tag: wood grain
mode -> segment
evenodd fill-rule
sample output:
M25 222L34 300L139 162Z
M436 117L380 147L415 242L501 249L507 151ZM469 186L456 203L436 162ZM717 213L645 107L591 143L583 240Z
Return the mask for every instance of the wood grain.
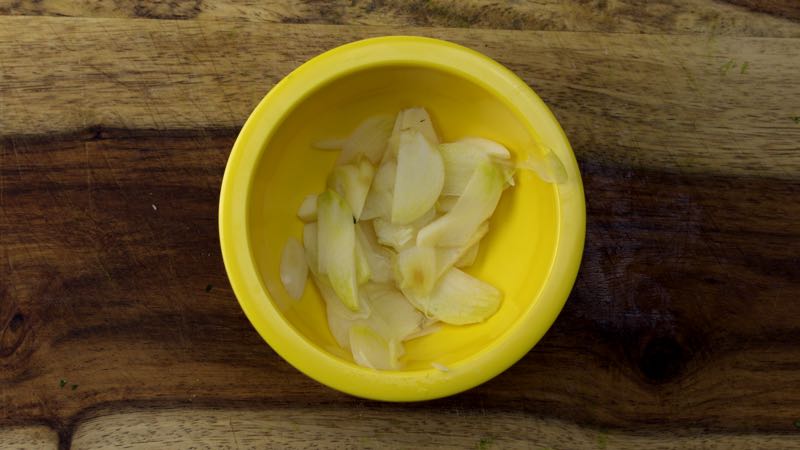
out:
M254 21L89 19L0 16L0 424L47 423L61 436L61 447L106 445L106 434L127 428L131 443L145 445L133 420L169 424L152 431L167 442L227 445L230 435L206 441L204 436L222 436L226 419L247 430L254 447L265 440L264 427L278 427L282 441L300 447L312 431L326 437L342 427L356 440L368 429L353 423L353 413L390 433L398 422L404 435L429 430L431 445L452 441L475 447L484 436L471 430L508 429L497 448L541 442L554 448L602 448L597 431L607 429L606 446L619 434L619 447L661 443L666 448L764 444L787 449L800 432L800 302L800 202L800 100L798 39L684 36L279 24L267 26ZM399 32L447 38L482 51L511 67L551 105L572 142L581 165L587 197L588 233L583 266L568 305L544 340L513 368L479 388L449 399L413 405L387 405L353 399L316 384L282 361L251 329L232 296L220 258L216 224L218 190L229 149L250 109L277 80L312 55L349 40ZM284 410L309 432L291 436L278 418ZM562 441L537 440L539 436L561 436Z
M576 33L276 25L266 28L254 23L147 21L104 19L0 18L0 45L4 75L0 83L5 107L0 112L6 136L85 131L99 127L149 130L237 129L268 89L303 61L327 49L356 39L398 33L425 35L452 40L488 54L516 72L548 102L585 160L621 166L647 167L685 173L761 174L790 180L800 175L799 128L792 118L798 115L797 64L797 39L723 38L706 39L687 36L652 36ZM42 35L55 36L40 46Z
M800 12L796 0L661 0L657 2L642 2L634 0L589 1L533 0L498 2L491 0L344 0L327 1L311 0L269 1L239 0L182 0L166 2L150 2L138 0L0 0L0 14L62 16L104 18L141 18L199 20L231 19L273 23L336 24L394 26L416 26L563 31L581 31L627 33L692 34L779 37L800 37Z
M378 409L366 407L355 411L326 407L313 410L288 406L261 410L212 409L183 409L173 408L118 411L99 411L86 418L76 430L71 449L82 450L113 448L162 449L166 445L173 449L261 449L265 448L368 449L384 448L401 449L555 449L584 450L613 449L630 450L647 449L660 450L675 449L690 450L785 449L796 448L797 437L767 434L730 436L707 433L676 432L668 435L649 433L624 433L602 429L587 429L563 422L504 412L489 414L479 412L454 410L442 413L419 410L410 412L399 408ZM341 420L349 414L351 420Z
M55 431L48 427L44 426L29 426L25 427L18 427L0 428L0 448L8 450L42 450L57 449L59 446L59 438Z
M794 1L780 0L726 0L731 4L743 6L757 12L763 12L775 16L785 17L797 21L800 17L800 3Z

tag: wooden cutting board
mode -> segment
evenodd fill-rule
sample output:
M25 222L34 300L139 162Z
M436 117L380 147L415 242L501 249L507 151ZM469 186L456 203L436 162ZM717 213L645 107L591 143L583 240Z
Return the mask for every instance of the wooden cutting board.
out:
M152 3L124 2L0 1L0 444L0 448L168 448L346 447L603 449L608 448L799 448L800 442L800 8L795 1L665 1L641 7L637 2L465 2L435 1L311 2L184 1ZM250 110L276 82L308 58L350 40L390 34L413 34L447 39L481 51L517 72L551 107L573 144L584 178L589 222L581 272L565 309L547 335L524 359L494 380L461 395L422 404L386 404L351 398L320 385L291 368L262 341L240 311L225 276L217 238L217 204L220 180L231 145Z

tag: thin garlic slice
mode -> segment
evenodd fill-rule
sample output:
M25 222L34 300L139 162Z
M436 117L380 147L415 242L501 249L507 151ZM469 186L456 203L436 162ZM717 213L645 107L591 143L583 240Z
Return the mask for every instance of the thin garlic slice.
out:
M350 349L349 336L349 331L352 326L357 323L364 323L371 314L370 302L363 296L359 294L359 307L358 311L353 311L346 307L333 290L328 281L324 276L319 277L314 277L315 284L319 290L322 297L325 302L327 319L330 332L339 345L346 349Z
M381 218L376 218L373 222L374 230L376 234L378 241L383 245L392 247L397 251L412 244L412 240L415 234L415 230L413 226L407 225L399 225L393 224L389 221Z
M436 208L437 212L444 213L449 212L458 201L458 196L447 195L443 194L437 201Z
M367 251L361 243L359 236L359 229L356 225L355 254L356 273L357 283L360 285L369 281L372 276L371 266L367 255Z
M392 223L401 225L411 223L419 218L434 206L441 193L445 178L445 171L442 156L437 149L420 132L412 130L401 132L396 177L394 188L391 218Z
M380 217L387 220L390 220L393 200L393 193L396 176L397 165L395 161L391 160L381 164L376 172L368 194L359 220L370 220Z
M376 331L365 325L357 324L350 328L349 334L351 350L355 361L360 365L374 369L383 370L390 370L397 369L399 365L397 360L403 352L401 345L396 341L392 340L388 340L382 336Z
M359 222L356 226L356 239L357 243L361 248L366 258L370 271L370 279L377 283L386 283L392 281L393 277L393 255L391 251L378 243L373 227L369 223L363 222Z
M317 220L317 195L313 194L306 196L298 209L297 214L298 218L307 223L312 222Z
M468 136L460 139L454 143L459 144L464 144L476 148L488 156L494 158L508 160L511 156L509 151L506 147L499 143L491 140L479 137Z
M445 179L441 195L454 196L460 196L464 191L478 165L494 159L505 160L510 159L510 153L501 145L485 139L474 138L465 138L456 142L440 144L439 149L443 159L445 171Z
M441 330L442 324L437 320L432 320L426 318L427 322L423 322L420 330L408 335L404 340L405 341L416 339L432 334Z
M402 251L397 255L396 264L396 277L398 285L401 291L407 295L414 296L426 296L430 294L438 278L437 253L435 249L430 247L422 247L414 246Z
M352 213L346 201L334 191L328 190L318 196L318 243L319 273L328 275L332 288L345 305L352 310L358 310L358 300L357 277L355 254L355 232Z
M458 263L467 253L470 249L478 244L489 231L489 226L488 222L483 222L474 233L462 246L456 247L445 247L437 248L436 252L437 258L437 278L443 274L452 267L458 265Z
M568 175L562 162L552 150L546 149L545 153L540 156L531 155L525 160L519 163L517 167L533 171L545 182L559 184L565 183L568 179Z
M361 122L355 130L342 146L342 151L337 162L339 164L345 164L357 160L360 155L365 156L368 160L374 164L380 162L385 150L387 142L393 129L394 119L391 115L382 115L384 114L370 117Z
M392 160L397 158L400 135L402 132L411 130L419 132L434 146L438 145L439 140L434 128L433 123L427 111L424 108L418 107L403 110L397 115L382 161Z
M372 316L381 320L373 322L373 327L386 338L401 341L420 330L424 317L393 285L370 283L362 288L371 306Z
M464 192L450 211L420 230L417 236L417 244L421 246L461 246L465 244L483 222L492 215L498 203L504 187L504 178L500 169L490 162L486 161L477 166Z
M421 297L409 297L410 301L425 314L449 324L458 325L463 325L482 322L496 312L502 299L502 293L493 286L474 277L456 268L452 268L443 275L430 295Z
M282 254L280 268L280 278L288 294L296 300L301 298L304 291L308 275L308 267L305 260L305 253L302 245L295 238L291 237L286 241Z
M365 158L361 158L353 163L335 167L328 180L328 187L334 190L341 196L346 199L349 206L353 213L353 216L357 221L361 215L375 172L374 168Z
M318 244L318 227L316 222L312 222L304 225L303 232L303 244L305 252L305 258L308 266L312 274L316 275L319 273Z
M479 252L480 242L475 242L467 251L462 254L460 258L455 262L454 266L460 268L465 268L473 265L477 258Z

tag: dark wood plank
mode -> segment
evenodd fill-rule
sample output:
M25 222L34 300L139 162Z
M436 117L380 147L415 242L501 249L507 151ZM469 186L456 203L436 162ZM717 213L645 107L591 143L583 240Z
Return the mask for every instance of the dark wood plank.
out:
M765 13L775 16L788 18L796 21L800 20L800 3L789 0L725 0L729 3L745 7L753 11Z
M453 27L463 28L650 33L790 37L800 37L800 14L796 0L662 0L658 2L642 2L634 0L594 1L529 0L509 2L498 2L491 0L362 0L358 1L344 0L324 1L314 0L268 1L240 0L182 0L166 2L148 2L137 0L94 1L52 0L0 0L0 15L30 15L108 18L135 18L197 20L232 19L273 23L286 23Z
M62 136L54 140L5 142L3 182L4 323L2 363L7 402L3 421L49 420L67 426L74 415L97 404L168 400L223 405L232 401L289 402L298 405L363 404L311 382L276 356L251 329L232 296L220 261L216 229L216 191L233 134L148 137L144 135L116 136L109 130L104 137ZM800 372L798 280L799 204L791 201L800 189L800 182L756 178L672 174L582 162L590 215L585 259L577 285L566 308L544 340L522 362L484 386L451 399L410 407L520 412L605 427L694 427L733 432L739 430L789 432L794 429Z

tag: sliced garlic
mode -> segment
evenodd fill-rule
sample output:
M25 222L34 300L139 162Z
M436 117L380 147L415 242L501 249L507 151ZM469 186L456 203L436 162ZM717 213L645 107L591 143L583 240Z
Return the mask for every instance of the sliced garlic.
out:
M436 208L437 212L444 213L449 212L458 200L458 196L444 195L444 194L437 200Z
M510 159L511 156L509 150L503 145L491 140L479 137L470 137L463 137L454 143L459 144L464 144L470 146L479 150L488 156L494 158L506 160Z
M385 161L397 158L400 135L402 132L411 130L420 132L433 146L438 145L439 140L428 112L424 108L418 107L402 110L397 116L382 160Z
M496 312L502 299L502 293L491 285L471 276L456 268L452 268L441 277L430 295L419 297L408 297L411 302L421 311L427 315L449 324L458 325L463 325L482 322Z
M298 218L307 223L312 222L317 220L317 195L313 194L306 196L298 209L297 214Z
M377 115L368 118L361 122L352 134L342 146L342 151L337 162L339 164L346 164L357 159L361 155L365 156L372 164L377 164L381 159L385 151L386 145L392 131L394 122L394 118L389 115Z
M358 321L345 318L336 314L333 308L328 304L326 304L326 314L329 330L337 343L344 349L350 349L350 334L349 336L350 328Z
M403 110L403 119L401 131L409 129L419 131L432 145L438 145L439 141L438 137L429 114L425 108L419 107L416 107Z
M358 237L358 231L359 229L356 225L355 253L356 275L357 283L360 285L369 281L372 275L371 268L367 255L366 250L361 244L361 242Z
M474 264L477 258L479 252L480 242L475 242L467 251L462 254L460 258L455 262L454 266L459 268L463 268L468 267Z
M312 222L304 225L303 232L303 244L305 251L305 256L307 264L312 274L316 275L319 273L318 244L318 227L316 222Z
M416 231L413 226L407 225L399 225L393 224L389 221L381 218L377 218L373 220L374 230L377 236L378 242L384 245L389 246L397 250L407 247L411 243Z
M332 288L345 305L352 310L358 310L358 300L357 277L355 259L355 232L352 213L346 201L334 191L328 190L318 196L318 243L319 273L328 275Z
M392 193L394 189L397 165L395 161L391 160L381 164L374 177L359 220L370 220L380 217L389 220L391 216L393 197Z
M357 323L366 323L367 318L371 316L371 309L370 304L363 295L359 295L359 307L358 311L353 311L346 307L333 290L325 276L314 277L314 283L318 288L326 306L326 312L329 328L332 334L339 345L346 349L350 349L349 336L349 331L352 326Z
M401 291L407 295L420 296L427 296L432 290L438 278L437 253L435 249L430 247L420 247L414 246L402 251L397 255L396 264L396 277L398 285Z
M393 285L370 283L364 286L363 290L371 306L372 316L381 320L373 324L373 328L380 332L385 338L401 341L420 330L424 317Z
M439 144L439 149L443 159L445 171L445 180L442 191L442 195L453 196L460 196L469 182L478 164L490 161L490 157L483 150L476 146L461 142Z
M419 330L405 337L405 341L415 339L429 335L439 331L442 327L441 323L437 320L431 320L426 318L427 322L423 324Z
M531 155L525 160L519 163L517 167L533 171L545 182L559 184L566 182L569 177L562 162L552 150L546 149L544 155L538 156Z
M484 161L477 166L463 193L450 211L420 230L417 236L417 244L421 246L463 246L476 231L480 225L492 215L498 203L504 187L504 178L500 169L490 162Z
M439 277L452 267L458 265L458 263L467 253L471 248L477 245L480 241L489 231L489 226L488 222L483 222L474 233L462 246L454 247L442 247L436 249L437 261L437 278Z
M354 322L360 320L364 320L370 317L371 313L371 308L370 303L365 295L361 295L359 290L358 303L359 307L356 311L348 308L332 288L330 281L326 276L314 276L313 279L315 284L318 288L323 299L330 309L331 308L333 314Z
M445 175L442 157L438 150L418 131L412 130L402 132L400 136L396 178L394 187L391 220L395 224L408 224L418 219L435 205L438 198L442 191Z
M308 267L305 258L305 253L301 244L295 238L291 237L286 241L282 254L280 268L280 278L288 294L295 299L300 299L304 291L308 275Z
M349 334L351 350L355 361L360 365L374 369L383 370L390 370L397 369L399 365L397 360L403 351L398 341L388 340L382 336L376 331L365 325L357 324L350 328Z
M436 208L432 208L413 223L406 225L398 225L382 218L377 218L372 221L377 237L379 243L391 247L398 252L415 244L414 240L419 230L427 225L436 218Z
M351 164L342 165L335 168L329 177L328 182L328 187L334 190L341 196L346 199L353 213L353 217L358 220L362 212L375 172L374 167L364 158L360 158L359 160Z
M356 241L363 251L370 269L370 279L377 283L384 283L392 281L393 277L393 255L391 251L379 244L373 228L368 222L359 222L356 226Z
M303 249L296 240L288 240L281 260L281 279L292 298L302 296L308 269L325 303L329 330L338 344L351 352L356 364L380 370L398 370L405 350L402 342L424 336L440 329L443 323L458 325L482 322L495 313L502 299L502 293L492 286L458 269L472 265L478 256L481 240L489 230L488 220L495 210L503 190L514 183L515 165L508 150L502 144L478 137L467 137L453 143L440 145L430 117L423 107L402 110L395 118L381 114L364 120L348 138L316 141L314 147L328 149L343 148L336 165L328 179L328 190L317 196L307 196L296 213L303 222ZM563 166L554 155L524 162L518 167L543 173L552 179L561 179L558 168ZM450 368L435 361L431 365L444 373Z

